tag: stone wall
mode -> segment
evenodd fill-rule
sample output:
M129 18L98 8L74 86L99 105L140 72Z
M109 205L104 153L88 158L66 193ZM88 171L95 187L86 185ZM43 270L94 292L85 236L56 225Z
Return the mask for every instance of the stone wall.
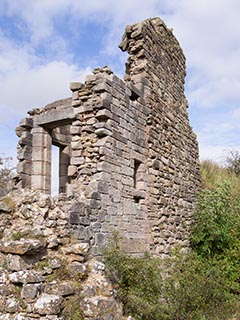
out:
M179 243L184 247L188 244L187 235L192 221L191 217L196 199L196 192L200 186L200 182L197 141L190 125L187 111L188 103L184 94L184 84L186 72L185 59L184 55L177 40L161 19L152 19L127 27L120 47L123 51L127 50L129 54L125 77L125 81L132 83L143 92L145 104L150 109L147 121L148 133L147 141L149 150L148 155L149 189L148 215L151 225L152 235L154 243L154 253L168 253L174 243Z
M87 76L85 83L71 83L72 98L58 101L41 109L35 109L30 113L30 117L21 121L17 131L19 138L19 163L18 167L20 187L34 189L46 193L50 193L50 184L51 144L59 145L60 149L60 191L71 197L70 220L75 236L82 241L90 243L92 255L101 255L102 249L116 229L124 239L122 242L126 250L134 254L141 254L148 251L158 255L166 255L176 243L184 248L188 247L188 234L191 225L196 196L200 183L197 139L190 126L187 111L187 101L184 95L185 59L182 50L172 33L159 18L149 19L131 26L127 26L120 48L128 51L129 57L126 66L125 82L119 78L107 67L95 69L92 75Z
M93 259L90 254L90 247L88 243L80 242L73 235L69 218L69 209L70 203L65 199L60 199L56 201L48 195L44 195L37 191L25 191L21 189L0 200L0 320L31 320L35 319L50 320L88 319L117 320L123 319L121 306L115 298L114 289L105 274L105 268L104 264Z

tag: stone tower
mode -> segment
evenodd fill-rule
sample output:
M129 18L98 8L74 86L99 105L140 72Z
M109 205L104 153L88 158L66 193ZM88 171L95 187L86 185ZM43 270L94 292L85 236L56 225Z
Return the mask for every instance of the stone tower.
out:
M154 18L126 27L120 48L129 53L124 81L119 78L107 67L95 69L92 75L87 76L85 83L71 83L72 97L52 103L41 109L35 109L29 112L29 117L21 121L17 131L19 137L18 152L19 187L39 190L44 193L50 193L51 181L51 144L59 146L59 192L72 198L69 220L77 237L91 244L93 254L99 255L115 229L123 237L122 244L131 254L140 254L148 251L158 255L166 255L176 243L183 247L188 247L188 236L200 181L197 139L189 123L187 111L188 104L184 94L184 82L186 73L185 58L177 40L161 19Z

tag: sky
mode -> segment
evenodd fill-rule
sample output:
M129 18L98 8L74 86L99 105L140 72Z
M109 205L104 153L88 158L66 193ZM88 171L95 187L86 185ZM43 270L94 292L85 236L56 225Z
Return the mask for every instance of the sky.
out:
M108 65L119 76L123 78L127 53L122 53L118 47L127 24L131 24L152 17L161 17L180 42L187 60L187 76L185 86L185 91L189 104L190 122L198 138L201 159L211 159L222 163L229 150L240 150L240 18L240 0L87 0L0 0L0 155L16 157L17 138L14 131L20 119L26 117L28 111L36 107L43 107L48 103L70 96L69 83L75 81L84 82L86 75L91 73L94 68Z

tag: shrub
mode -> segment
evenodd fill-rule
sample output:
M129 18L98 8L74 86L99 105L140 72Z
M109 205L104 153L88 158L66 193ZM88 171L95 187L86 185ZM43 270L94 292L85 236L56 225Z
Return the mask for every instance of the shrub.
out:
M231 316L235 314L236 304L234 295L230 293L228 282L225 275L220 266L209 261L200 259L194 252L185 256L177 254L168 260L168 270L169 276L166 277L164 282L162 296L166 307L165 312L168 320L205 320L209 319L214 320L223 320L230 319Z
M239 210L240 202L238 199L234 199L231 194L231 189L230 184L224 183L213 191L203 190L200 194L195 216L195 224L192 230L191 239L191 243L193 248L199 255L207 257L208 256L221 255L227 250L233 247L238 241L240 222L240 215Z
M162 282L161 271L159 261L159 259L150 258L147 254L142 258L133 258L125 254L120 248L118 244L118 240L115 238L105 253L105 261L109 271L109 276L117 290L119 299L123 302L124 308L124 313L132 315L136 319L148 320L161 319L162 314L160 301Z
M240 176L233 170L222 167L211 161L205 161L201 167L204 190L200 192L199 199L195 214L195 223L192 229L190 239L192 250L189 254L182 255L177 251L164 261L146 256L142 258L132 258L121 251L116 237L105 253L106 261L109 270L109 274L117 290L119 299L123 302L125 314L131 315L137 320L153 319L158 320L214 320L239 319L240 309L240 278L239 274L240 266Z
M192 230L191 238L191 244L194 251L198 256L208 266L208 270L215 268L221 269L221 275L224 282L228 287L230 292L240 293L240 278L239 274L240 266L240 199L232 195L231 190L231 185L224 183L219 186L214 191L204 190L201 192L196 212L196 219L195 224Z
M209 319L218 320L226 320L235 313L236 306L235 297L230 291L230 287L225 272L221 270L221 266L210 260L204 260L193 252L184 256L176 252L166 260L163 261L159 259L150 257L146 255L144 258L132 258L121 251L116 242L111 244L105 255L110 277L117 289L118 295L124 306L124 314L133 316L137 320L143 320L147 319L154 320L205 320Z

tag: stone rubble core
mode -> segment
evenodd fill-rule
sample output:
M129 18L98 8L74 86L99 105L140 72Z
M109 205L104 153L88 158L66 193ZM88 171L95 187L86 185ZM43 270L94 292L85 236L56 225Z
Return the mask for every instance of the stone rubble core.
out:
M51 187L51 145L59 146L59 195L65 194L72 200L69 209L69 222L76 238L89 244L92 256L101 256L103 247L107 244L115 229L119 232L124 249L135 256L147 252L160 256L167 255L176 244L187 250L189 244L188 237L198 190L200 186L200 178L198 144L189 122L187 110L188 104L184 94L184 84L186 71L184 54L172 32L160 18L154 18L126 27L119 49L129 52L124 81L113 74L109 67L98 68L94 70L92 75L87 76L85 83L73 82L70 86L72 97L54 102L41 109L34 109L29 112L29 117L22 120L15 131L19 137L16 187L27 188L49 194Z
M69 207L71 203L62 199L55 200L48 195L42 194L38 191L33 191L18 189L0 200L0 231L1 235L0 244L0 320L61 320L80 319L93 320L97 319L106 320L123 320L121 304L116 300L116 293L111 283L105 275L105 267L103 263L92 258L90 254L90 247L88 243L81 242L73 235L69 221Z

